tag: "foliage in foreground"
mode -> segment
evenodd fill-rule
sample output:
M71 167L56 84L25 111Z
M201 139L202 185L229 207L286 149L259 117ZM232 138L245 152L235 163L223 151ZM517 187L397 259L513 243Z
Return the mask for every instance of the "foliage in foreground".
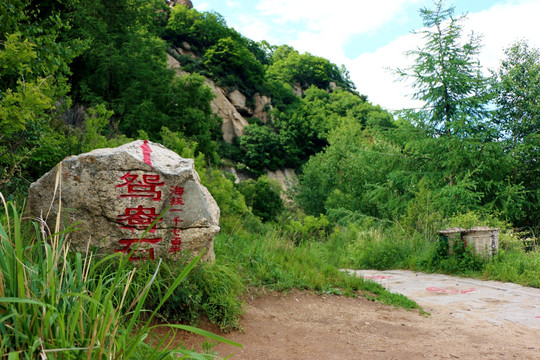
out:
M84 257L80 253L70 254L66 239L67 233L50 234L44 225L24 220L15 204L3 202L5 211L0 223L0 353L4 359L34 359L38 358L57 359L133 359L214 358L210 355L198 354L189 350L171 347L164 338L152 346L145 343L152 332L152 321L159 309L202 256L195 257L174 279L158 304L144 316L144 322L140 316L146 311L143 305L158 272L141 276L141 289L135 298L128 300L126 296L132 286L138 270L128 265L128 257L112 255L97 262L91 255ZM240 345L204 331L183 325L173 325L169 327L196 332L217 341L222 341L236 346ZM100 266L106 262L112 263L113 257L117 264L114 271Z

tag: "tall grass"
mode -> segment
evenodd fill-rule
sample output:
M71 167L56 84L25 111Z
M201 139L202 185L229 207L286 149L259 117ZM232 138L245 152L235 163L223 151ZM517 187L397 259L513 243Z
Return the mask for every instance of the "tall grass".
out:
M434 272L517 283L526 286L540 287L540 249L527 251L524 242L517 237L511 229L501 228L499 252L492 258L485 258L474 254L471 248L465 248L464 242L456 242L451 254L448 250L448 243L433 235L426 237L425 233L414 231L404 232L398 225L373 227L365 227L348 224L327 241L341 243L344 251L336 252L334 261L342 267L361 269L406 269L431 273Z
M216 238L215 247L216 256L226 258L229 263L237 267L245 276L250 286L256 289L264 288L273 290L286 291L293 289L306 290L312 290L320 293L352 296L363 295L371 299L385 304L409 308L418 308L417 304L401 295L390 293L379 285L347 274L339 269L339 253L344 251L344 243L327 241L302 241L298 243L294 240L286 238L280 229L274 229L263 234L255 236L236 234L221 234Z
M153 330L152 321L160 308L200 259L202 254L192 260L174 280L154 309L147 311L143 321L141 316L145 311L143 306L159 270L158 265L155 273L144 276L145 282L139 294L128 302L126 295L133 284L134 276L138 270L128 263L128 257L117 254L98 260L91 255L69 252L68 232L49 231L44 223L23 220L22 213L15 204L6 202L0 193L4 211L0 223L0 358L9 360L16 359L124 359L211 358L211 355L198 354L181 348L169 348L169 344L162 340L151 346L145 342ZM189 326L171 324L171 328L197 332L214 340L240 346L223 338ZM108 271L104 264L111 263L114 258L114 271Z
M229 263L224 262L220 256L214 263L202 263L195 267L181 284L175 290L159 310L158 314L169 321L182 323L195 324L201 317L205 316L213 323L218 325L223 332L240 329L239 317L243 312L242 296L246 290L245 278L240 273L237 268ZM145 307L154 308L160 301L169 288L169 284L173 282L178 273L178 263L164 263L164 268L158 276L157 283L152 293L147 297Z

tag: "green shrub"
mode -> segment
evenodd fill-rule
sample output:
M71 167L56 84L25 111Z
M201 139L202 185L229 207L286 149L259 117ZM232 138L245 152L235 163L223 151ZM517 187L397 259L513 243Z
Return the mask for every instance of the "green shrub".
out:
M261 218L264 222L276 220L277 216L284 210L283 202L280 196L281 188L278 182L270 179L266 176L260 176L257 181L250 179L239 183L237 187L246 200L247 205L251 206L253 214Z
M196 266L187 277L185 281L176 288L158 312L166 321L176 323L195 324L202 316L206 316L211 322L216 324L224 331L236 330L240 329L239 317L242 313L242 302L241 297L246 289L244 280L233 266L223 263L219 259L214 263L207 263ZM188 263L188 257L183 260L163 264L163 270L158 276L154 290L148 297L145 304L145 308L154 308L160 301L182 269L184 263Z
M291 239L297 244L303 241L320 241L324 240L331 230L331 225L328 219L325 215L322 214L317 217L310 215L301 215L298 220L292 219L287 222L284 229L287 237Z

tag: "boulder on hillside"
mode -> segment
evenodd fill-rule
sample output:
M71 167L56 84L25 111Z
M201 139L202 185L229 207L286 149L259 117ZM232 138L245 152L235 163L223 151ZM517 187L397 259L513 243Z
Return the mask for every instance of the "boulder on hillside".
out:
M271 104L271 100L268 96L262 95L262 96L258 93L254 94L255 109L252 115L253 117L257 118L266 124L268 121L268 111L272 110L273 108Z
M170 0L169 2L169 6L172 7L173 7L177 5L183 5L187 7L188 9L192 9L193 7L191 0Z
M177 47L175 48L171 48L170 51L178 57L179 56L187 56L193 59L195 59L198 57L191 50L183 47Z
M299 83L295 83L292 90L293 90L293 92L297 97L301 97L304 93L304 89L303 89L301 84Z
M167 59L168 67L171 69L175 70L176 74L180 76L183 76L191 74L187 72L183 70L181 65L180 62L173 57L171 55L167 54Z
M235 89L235 90L227 94L227 97L231 103L240 114L244 116L249 116L253 113L251 109L247 107L246 102L247 102L246 97L245 95L241 93L238 89Z
M229 100L225 94L224 90L216 86L211 80L207 80L207 84L209 85L216 97L211 102L211 107L214 113L223 119L222 127L223 137L226 142L231 143L234 137L240 137L244 134L244 129L248 124L247 120L243 117Z
M192 159L184 159L162 145L146 141L139 140L116 148L97 149L91 152L67 158L29 187L28 212L33 217L40 218L44 217L50 229L54 231L58 212L62 230L73 226L76 230L69 233L69 239L76 250L85 251L88 247L103 255L118 252L131 254L130 260L145 260L159 258L179 259L185 251L194 256L206 248L204 260L214 260L213 242L214 236L219 230L219 208L207 189L201 184Z
M244 131L244 127L248 125L248 123L229 100L226 95L224 90L216 86L213 81L206 79L206 83L215 95L210 104L213 112L223 120L222 127L223 138L226 142L231 143L233 138L242 136ZM168 67L175 70L177 74L181 76L189 74L188 72L183 71L180 63L175 58L168 54L167 55Z

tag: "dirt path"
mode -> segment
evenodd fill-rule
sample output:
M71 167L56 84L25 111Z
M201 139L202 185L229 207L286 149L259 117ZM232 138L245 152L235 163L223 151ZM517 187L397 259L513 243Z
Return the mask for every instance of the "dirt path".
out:
M221 344L213 348L222 356L233 354L232 359L397 359L540 359L540 289L521 288L516 285L398 271L388 272L364 271L356 274L381 282L392 291L401 292L418 302L432 315L424 316L415 311L396 309L360 298L356 299L333 296L324 296L295 291L289 294L272 293L247 302L247 310L241 322L244 329L242 333L236 332L223 335L244 345L243 350ZM203 341L195 336L182 334L176 340L189 346L199 344ZM213 325L201 324L203 328L220 333Z

